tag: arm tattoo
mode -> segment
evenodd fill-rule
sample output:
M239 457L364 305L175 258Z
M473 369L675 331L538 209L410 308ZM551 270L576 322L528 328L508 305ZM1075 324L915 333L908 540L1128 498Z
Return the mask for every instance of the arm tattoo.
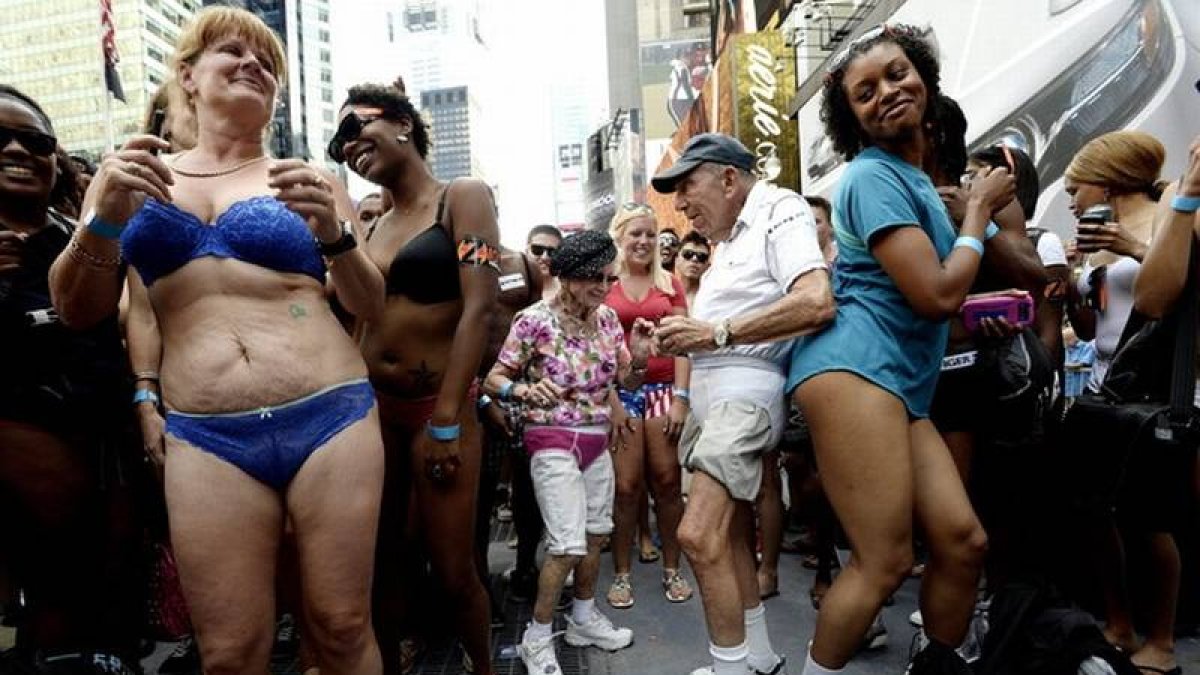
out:
M498 248L492 245L482 238L472 235L461 238L457 247L457 257L460 264L475 267L488 267L499 273L500 253Z

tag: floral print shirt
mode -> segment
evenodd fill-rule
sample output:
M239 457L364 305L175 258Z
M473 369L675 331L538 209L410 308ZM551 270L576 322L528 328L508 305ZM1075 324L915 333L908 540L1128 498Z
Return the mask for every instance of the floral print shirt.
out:
M565 391L562 400L550 408L524 406L524 416L527 423L560 426L606 425L610 419L608 396L618 377L619 367L630 363L630 355L624 342L623 330L615 311L603 304L597 308L595 318L597 332L590 335L567 333L558 317L544 300L521 311L515 316L509 333L497 357L498 362L518 373L520 381L530 383L548 378Z

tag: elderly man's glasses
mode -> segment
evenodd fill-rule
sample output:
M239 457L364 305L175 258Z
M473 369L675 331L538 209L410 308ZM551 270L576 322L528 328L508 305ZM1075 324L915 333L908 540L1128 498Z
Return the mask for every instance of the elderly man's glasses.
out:
M15 139L28 153L39 156L48 156L54 153L58 142L55 137L38 131L0 126L0 150L7 146Z
M695 262L703 264L708 262L710 254L702 251L684 250L679 254L682 258L688 261Z
M373 115L367 114L361 115L356 112L349 112L340 123L337 130L327 146L327 155L333 161L340 164L345 162L344 146L360 137L364 128L370 123L382 118L382 115Z
M532 255L536 257L549 256L553 254L557 249L557 247L537 244L529 244L529 250Z

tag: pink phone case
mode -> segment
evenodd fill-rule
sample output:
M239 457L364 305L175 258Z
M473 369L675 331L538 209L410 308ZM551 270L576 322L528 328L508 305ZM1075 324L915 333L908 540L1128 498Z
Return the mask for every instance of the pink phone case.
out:
M1011 324L1018 327L1025 327L1031 325L1034 319L1034 307L1032 299L1028 294L1021 296L1000 296L972 299L964 303L961 309L961 313L966 328L971 331L978 330L982 318L1004 318Z

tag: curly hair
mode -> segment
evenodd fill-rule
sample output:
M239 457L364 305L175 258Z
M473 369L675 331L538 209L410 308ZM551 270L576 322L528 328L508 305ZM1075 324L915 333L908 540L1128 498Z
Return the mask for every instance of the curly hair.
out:
M924 29L902 24L886 25L877 35L851 42L844 52L836 57L837 65L825 75L820 117L836 151L848 162L865 148L873 145L873 141L861 127L850 104L843 82L846 69L849 64L878 44L890 42L900 47L919 74L927 91L925 121L931 121L938 112L935 103L941 95L940 82L940 66L935 46Z
M416 150L422 158L426 158L431 144L428 126L409 98L396 85L362 84L351 87L342 108L352 105L360 105L378 107L383 111L383 118L395 121L408 120L412 126L410 136Z

